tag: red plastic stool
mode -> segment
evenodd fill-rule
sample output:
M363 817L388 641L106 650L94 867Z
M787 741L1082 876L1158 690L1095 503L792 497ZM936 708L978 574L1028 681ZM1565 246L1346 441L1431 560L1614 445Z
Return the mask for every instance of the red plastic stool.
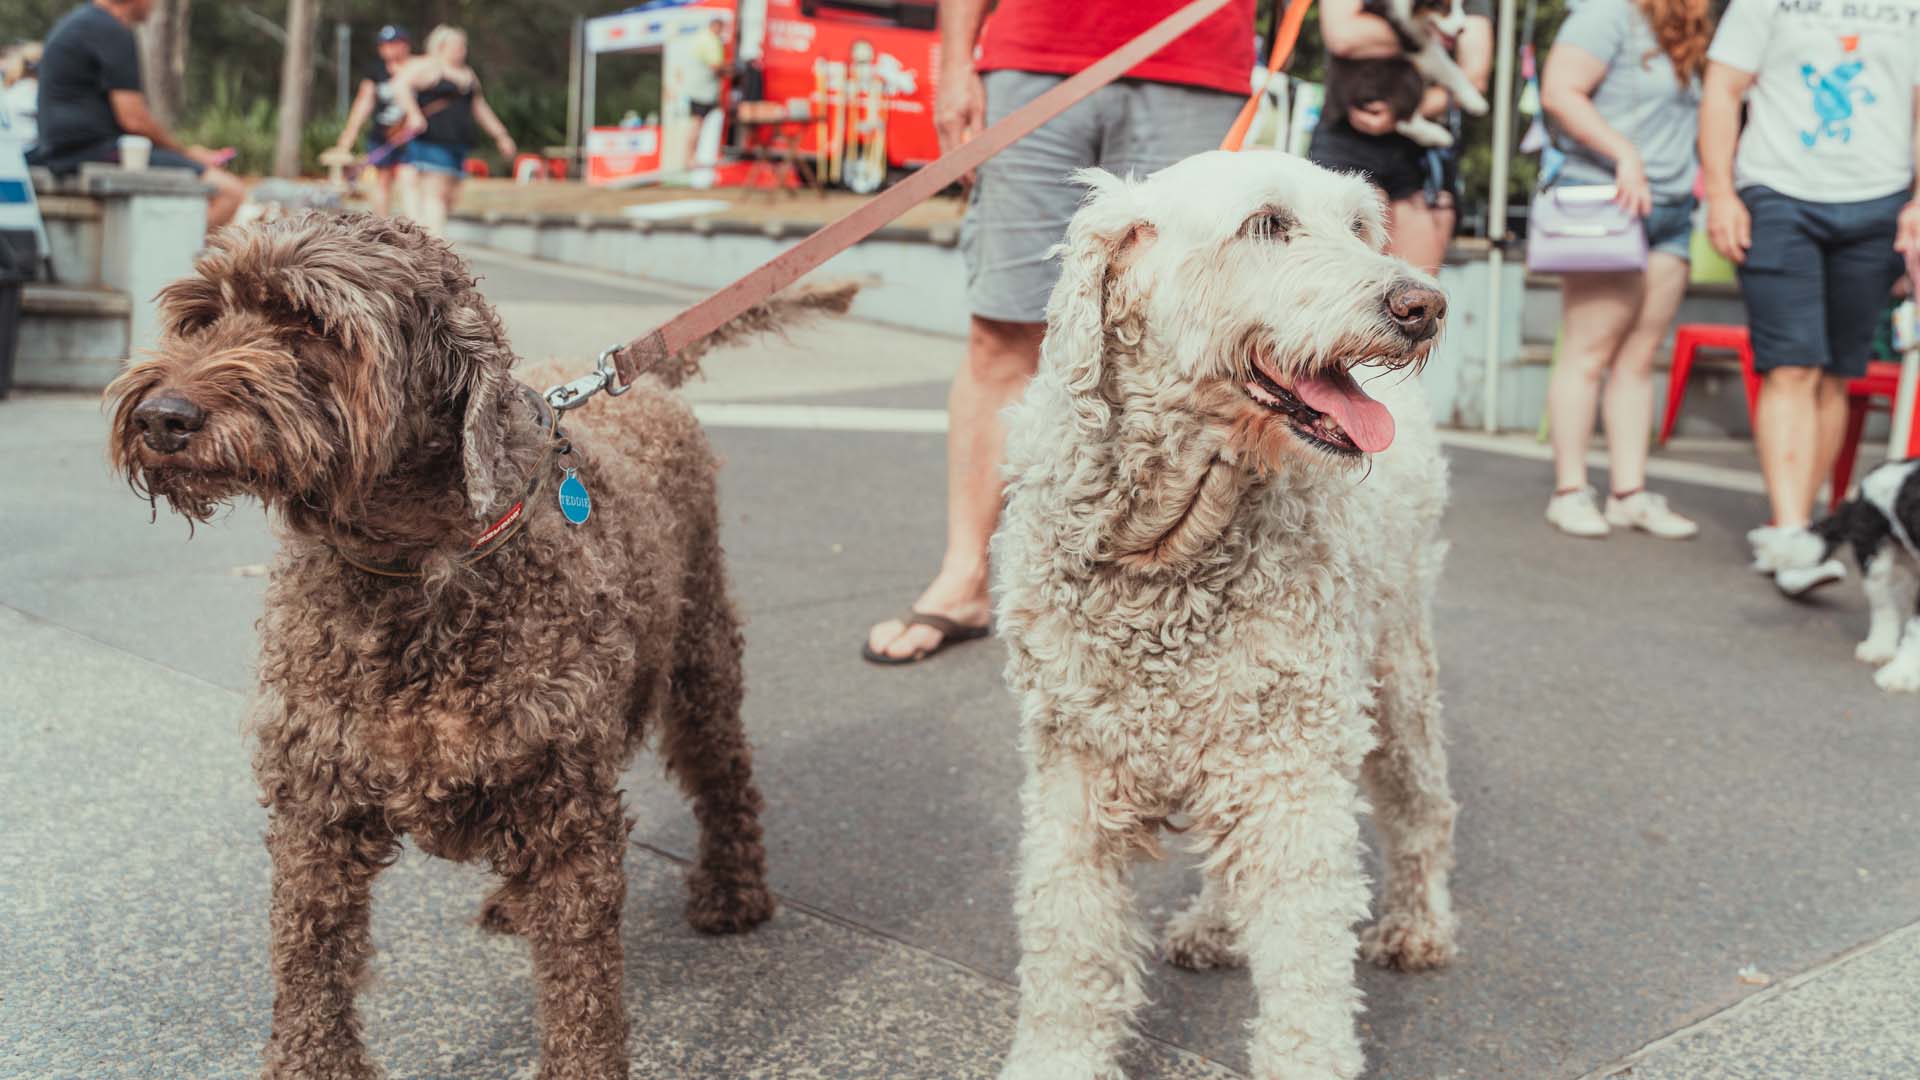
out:
M1837 509L1847 496L1868 414L1876 408L1879 399L1884 398L1890 411L1897 390L1901 368L1899 364L1882 361L1871 361L1867 375L1848 382L1848 419L1843 441L1830 481L1830 509ZM1916 405L1916 424L1912 425L1906 457L1920 456L1920 405Z
M568 158L561 156L554 156L546 158L547 174L550 178L563 181L568 178Z
M1659 443L1664 444L1669 440L1686 393L1688 378L1697 353L1704 348L1734 351L1739 357L1750 417L1757 405L1761 377L1754 370L1753 353L1748 329L1744 326L1711 324L1682 324L1675 329L1675 343L1670 366L1667 406L1659 434Z
M490 176L490 169L485 161L477 158L468 158L464 164L464 171L469 176L479 178L486 178Z

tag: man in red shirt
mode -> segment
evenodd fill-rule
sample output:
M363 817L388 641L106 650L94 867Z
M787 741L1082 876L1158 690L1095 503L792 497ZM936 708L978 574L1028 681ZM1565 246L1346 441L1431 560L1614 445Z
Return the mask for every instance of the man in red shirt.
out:
M874 625L862 653L875 663L910 663L987 632L989 617L987 550L1001 504L1003 431L998 414L1021 395L1037 367L1048 299L1059 271L1047 253L1060 240L1083 195L1070 176L1086 166L1144 176L1195 153L1217 148L1249 92L1254 65L1254 0L1235 0L1181 38L980 167L961 234L972 316L966 362L956 376L949 398L947 547L939 572L905 616ZM1184 6L1184 0L1129 0L1123 4L1082 0L1000 0L987 18L988 0L942 0L939 12L942 48L935 117L944 150L955 147Z

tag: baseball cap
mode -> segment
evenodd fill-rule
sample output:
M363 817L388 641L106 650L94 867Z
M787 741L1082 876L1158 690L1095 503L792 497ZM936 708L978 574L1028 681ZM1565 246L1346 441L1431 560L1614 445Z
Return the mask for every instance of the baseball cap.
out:
M405 28L396 24L389 24L384 26L376 33L376 42L382 44L394 41L409 41L410 37Z

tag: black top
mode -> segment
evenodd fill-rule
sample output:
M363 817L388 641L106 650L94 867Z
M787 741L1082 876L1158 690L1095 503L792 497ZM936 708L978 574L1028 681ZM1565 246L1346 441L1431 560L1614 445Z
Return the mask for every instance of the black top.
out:
M420 137L423 141L448 145L464 149L471 145L474 139L473 103L476 81L462 88L444 76L417 94L417 103L427 118L427 128Z
M376 146L384 142L404 118L404 113L395 99L394 79L384 61L376 60L363 71L362 78L374 85L375 101L368 133L369 147Z
M49 157L116 139L122 133L107 97L111 91L143 91L134 31L101 7L86 2L58 22L45 41L40 67L38 100L40 148Z

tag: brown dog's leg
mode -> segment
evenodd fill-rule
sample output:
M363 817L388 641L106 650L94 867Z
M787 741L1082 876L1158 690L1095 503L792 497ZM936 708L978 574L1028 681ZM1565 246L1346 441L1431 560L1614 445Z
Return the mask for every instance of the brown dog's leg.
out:
M369 929L371 884L378 871L391 862L398 848L394 836L383 827L363 821L329 825L317 820L278 812L271 818L266 841L273 865L271 910L272 960L276 983L271 1036L264 1054L264 1077L274 1080L366 1080L380 1075L365 1051L353 998L373 949Z
M741 633L718 570L709 577L713 587L708 597L695 596L682 631L681 654L673 682L674 696L666 712L660 750L690 800L701 831L696 865L689 877L688 921L695 929L708 933L736 933L752 928L770 918L776 905L765 879L765 854L759 815L764 803L752 777L752 753L742 725Z
M495 860L509 880L488 900L487 912L529 942L533 961L542 1046L538 1080L623 1080L629 1075L626 1049L627 1027L623 998L623 952L619 929L626 888L622 861L629 825L610 775L601 790L530 801L522 809L520 831L541 837L539 845L519 848L511 857Z

